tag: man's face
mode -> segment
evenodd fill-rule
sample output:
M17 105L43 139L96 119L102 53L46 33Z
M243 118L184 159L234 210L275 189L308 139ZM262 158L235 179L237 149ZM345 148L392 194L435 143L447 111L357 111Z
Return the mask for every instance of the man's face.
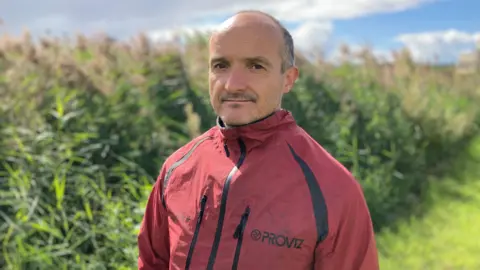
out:
M290 90L298 75L297 69L293 67L283 73L281 69L283 45L282 33L273 23L264 18L252 17L254 15L243 15L243 17L237 17L226 22L218 33L213 36L210 42L209 74L210 94L210 101L216 114L222 119L225 124L232 126L246 124L264 117L279 108L283 94Z

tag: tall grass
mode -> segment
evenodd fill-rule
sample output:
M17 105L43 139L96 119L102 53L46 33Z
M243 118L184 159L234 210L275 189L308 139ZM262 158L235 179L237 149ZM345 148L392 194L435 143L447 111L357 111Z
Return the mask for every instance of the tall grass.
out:
M389 228L377 235L377 241L380 253L380 261L382 268L392 270L399 269L478 269L480 265L478 258L480 250L480 244L478 240L480 233L472 224L478 224L480 217L480 192L480 137L472 142L468 152L461 158L456 160L450 176L439 181L428 190L422 204L431 206L428 212L423 217L414 217L398 222L394 228Z
M214 124L214 116L208 102L205 58L207 54L205 39L200 36L190 41L182 51L170 44L152 44L141 34L127 42L117 42L105 36L88 37L79 36L74 40L44 38L34 44L28 33L20 37L5 37L0 42L0 211L1 269L132 269L136 263L136 233L151 186L163 161L173 151ZM412 212L430 183L426 179L427 174L441 175L447 172L450 162L460 155L472 137L478 133L479 115L479 75L473 75L460 78L450 69L416 65L405 51L400 52L393 63L383 64L377 61L367 49L355 55L345 50L344 58L356 57L360 65L348 60L336 66L323 61L308 62L298 53L301 75L293 91L284 99L284 106L292 111L298 123L356 175L364 188L377 232Z

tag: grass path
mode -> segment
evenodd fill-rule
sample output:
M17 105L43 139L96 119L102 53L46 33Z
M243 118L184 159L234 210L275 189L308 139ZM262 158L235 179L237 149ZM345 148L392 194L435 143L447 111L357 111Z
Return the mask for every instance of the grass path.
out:
M378 235L377 239L380 252L380 262L382 270L448 270L459 269L475 270L480 269L480 138L471 148L472 158L467 160L464 168L460 168L461 172L457 178L447 178L434 184L429 191L427 203L434 204L425 216L400 223L395 231L385 231Z

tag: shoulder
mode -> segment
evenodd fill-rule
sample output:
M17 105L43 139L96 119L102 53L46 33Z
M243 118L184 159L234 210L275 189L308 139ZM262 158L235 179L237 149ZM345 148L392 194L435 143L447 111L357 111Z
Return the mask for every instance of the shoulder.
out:
M207 144L209 140L213 139L213 129L211 129L198 136L194 138L174 151L166 158L161 167L159 175L159 179L163 178L162 176L169 173L168 172L182 163L187 159L194 157L194 153L201 151L203 147Z
M173 152L165 159L164 166L168 167L172 165L176 162L183 158L187 155L198 149L209 140L211 140L213 137L212 129L211 129L194 138L185 144L183 145Z
M301 160L316 168L321 168L325 166L331 166L338 167L339 163L322 145L308 134L304 129L299 126L297 126L290 130L285 138L285 140L292 155L296 157L297 160Z
M331 235L335 233L342 220L351 214L351 209L355 209L360 205L365 206L365 201L362 186L348 169L315 140L305 131L298 127L295 131L292 131L287 140L288 146L291 153L293 163L297 164L298 170L308 183L314 205L319 210L316 210L319 225L323 223L324 235Z
M304 130L300 126L290 130L285 137L286 146L288 153L285 155L289 156L291 169L297 176L306 181L313 205L313 210L316 222L319 237L318 241L321 241L327 237L334 235L341 221L352 207L355 203L362 202L363 196L360 184L356 180L347 168L337 160L323 147Z
M155 186L159 186L158 190L161 192L161 199L164 204L164 195L167 188L171 183L173 171L177 175L181 174L179 171L179 167L183 168L186 166L181 166L188 160L190 160L195 157L194 154L197 151L201 151L204 146L209 140L213 139L213 129L211 129L191 140L187 143L180 147L172 153L165 159L156 180Z
M356 192L360 186L358 182L347 168L330 153L318 142L308 134L305 130L300 127L297 127L289 133L286 141L288 145L292 157L299 166L311 171L312 176L318 184L322 190L322 192L333 196L342 196L348 189L348 192Z

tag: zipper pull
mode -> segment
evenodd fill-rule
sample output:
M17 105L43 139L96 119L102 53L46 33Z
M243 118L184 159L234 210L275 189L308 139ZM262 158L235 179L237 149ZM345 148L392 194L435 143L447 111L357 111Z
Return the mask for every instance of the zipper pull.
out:
M205 195L203 195L200 203L200 210L199 215L200 217L199 216L200 220L203 216L203 214L205 206L207 200L207 196Z
M203 195L202 198L200 205L201 205L201 209L203 209L207 200L207 196L205 195Z
M231 156L230 155L228 147L226 141L224 141L224 149L227 157Z
M246 222L250 213L250 209L247 205L245 212L242 215L240 223L238 224L233 236L235 240L242 236L244 231Z

